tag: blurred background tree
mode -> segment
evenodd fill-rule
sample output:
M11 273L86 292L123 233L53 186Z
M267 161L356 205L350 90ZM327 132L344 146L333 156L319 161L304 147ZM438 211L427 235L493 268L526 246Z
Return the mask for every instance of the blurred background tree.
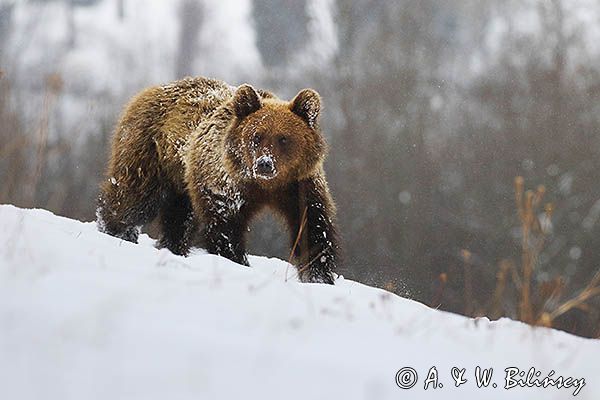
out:
M519 317L519 280L512 279L498 305L490 304L504 275L519 269L522 256L522 226L515 203L514 177L522 176L528 188L544 184L544 201L552 204L551 225L542 210L537 217L545 224L544 244L535 260L532 285L538 314L556 308L588 284L600 267L600 186L597 179L600 161L600 92L599 3L589 0L432 1L238 0L209 1L77 0L0 1L0 202L47 208L62 215L89 220L94 218L96 193L105 166L110 135L122 105L141 88L190 75L208 75L236 84L247 81L290 99L302 87L315 87L326 102L322 124L331 148L326 168L338 208L345 257L339 271L349 278L376 285L440 308L472 315ZM555 318L553 326L587 336L600 336L599 299L592 299ZM270 217L252 227L251 252L287 258L286 236Z

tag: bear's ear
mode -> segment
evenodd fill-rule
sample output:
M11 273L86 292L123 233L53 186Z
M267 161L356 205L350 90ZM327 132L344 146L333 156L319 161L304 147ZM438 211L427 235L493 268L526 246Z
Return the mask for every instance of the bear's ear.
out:
M310 128L314 129L317 128L321 105L321 99L319 94L315 91L311 89L302 89L295 97L292 101L290 106L290 110L305 120Z
M261 101L259 96L255 89L251 85L247 84L244 84L238 87L233 97L233 105L235 114L238 118L242 119L261 108Z

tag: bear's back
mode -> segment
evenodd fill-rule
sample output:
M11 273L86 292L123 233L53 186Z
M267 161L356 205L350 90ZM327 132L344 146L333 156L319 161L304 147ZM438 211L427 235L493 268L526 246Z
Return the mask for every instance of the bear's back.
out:
M164 170L175 185L182 188L182 183L183 160L189 138L194 130L204 121L208 119L213 112L233 95L234 88L222 81L201 77L184 79L159 87L159 97L164 107L164 114L161 119L162 123L160 127L156 138L157 148Z
M217 108L232 96L234 88L221 81L199 77L197 78L186 78L160 87L161 91L160 95L161 101L167 104L162 121L161 131L170 140L186 139L198 126L204 120Z

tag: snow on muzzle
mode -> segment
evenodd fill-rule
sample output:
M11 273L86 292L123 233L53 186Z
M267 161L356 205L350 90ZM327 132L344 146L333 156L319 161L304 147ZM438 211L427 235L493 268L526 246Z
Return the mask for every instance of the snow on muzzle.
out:
M254 176L264 179L270 179L276 176L276 171L274 161L272 155L263 155L255 160L253 167Z

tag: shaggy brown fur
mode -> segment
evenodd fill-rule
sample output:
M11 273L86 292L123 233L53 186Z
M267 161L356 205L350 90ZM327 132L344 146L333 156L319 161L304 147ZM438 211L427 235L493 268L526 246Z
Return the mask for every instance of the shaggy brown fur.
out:
M252 218L265 207L283 215L289 228L292 244L303 226L300 243L295 247L295 256L302 281L332 283L338 254L337 234L334 224L335 206L330 194L323 169L326 145L319 129L320 96L311 89L302 90L291 102L281 101L268 92L257 91L248 84L235 88L220 81L203 78L189 78L168 85L146 89L131 100L115 130L107 180L102 184L97 215L98 225L103 232L137 243L139 227L159 216L162 233L159 244L177 254L187 255L196 231L201 226L207 251L247 265L244 234Z

